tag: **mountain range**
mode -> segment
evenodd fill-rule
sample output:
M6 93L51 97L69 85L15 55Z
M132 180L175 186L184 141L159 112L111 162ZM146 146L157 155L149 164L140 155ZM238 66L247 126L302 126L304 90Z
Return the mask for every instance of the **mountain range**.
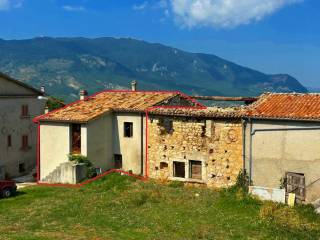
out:
M31 85L38 88L44 84L49 94L71 101L77 98L79 90L85 89L92 93L105 89L128 89L131 80L138 80L138 89L149 90L180 90L188 94L233 96L238 95L255 96L265 92L307 92L306 88L297 80L288 74L266 74L231 62L214 55L199 53L191 53L159 44L127 38L114 38L108 37L92 39L84 38L54 38L43 37L25 40L0 40L0 71Z

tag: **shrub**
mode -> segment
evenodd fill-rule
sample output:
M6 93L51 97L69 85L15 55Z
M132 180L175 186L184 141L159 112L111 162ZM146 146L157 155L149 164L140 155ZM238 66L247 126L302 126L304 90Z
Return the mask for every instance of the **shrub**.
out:
M96 176L97 176L96 170L92 163L86 156L75 154L70 154L69 156L68 154L69 161L71 161L77 163L82 163L86 165L87 169L87 176L88 178L92 178Z
M244 170L240 170L240 171L237 177L235 186L236 188L244 190L242 191L246 193L247 193L249 189L250 184L250 180L248 175L245 169Z

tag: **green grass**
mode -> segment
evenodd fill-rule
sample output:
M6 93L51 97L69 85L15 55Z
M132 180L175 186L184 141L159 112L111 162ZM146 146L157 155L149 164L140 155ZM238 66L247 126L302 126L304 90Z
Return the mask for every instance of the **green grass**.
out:
M0 240L13 239L25 240L34 239L92 239L96 240L101 239L207 239L320 239L320 219L309 206L290 208L280 205L274 205L270 203L263 203L243 195L240 191L232 190L226 190L218 192L203 188L189 188L176 184L161 185L151 181L145 183L129 177L112 174L102 179L78 189L36 186L23 189L20 194L13 198L0 200Z

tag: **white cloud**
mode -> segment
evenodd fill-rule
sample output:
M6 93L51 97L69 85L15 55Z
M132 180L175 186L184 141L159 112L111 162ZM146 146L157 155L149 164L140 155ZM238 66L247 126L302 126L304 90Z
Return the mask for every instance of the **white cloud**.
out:
M66 11L73 12L78 12L85 11L86 9L86 8L82 6L77 6L65 5L61 7L63 8L62 9Z
M219 28L229 28L254 22L259 21L265 17L288 5L304 1L302 0L170 0L172 11L175 17L176 22L181 26L191 28L199 26L209 26Z
M0 11L6 10L10 10L12 8L18 8L22 7L22 4L23 0L0 0Z
M137 5L135 5L133 6L133 10L137 11L141 11L145 9L148 5L148 2L146 1L141 4Z

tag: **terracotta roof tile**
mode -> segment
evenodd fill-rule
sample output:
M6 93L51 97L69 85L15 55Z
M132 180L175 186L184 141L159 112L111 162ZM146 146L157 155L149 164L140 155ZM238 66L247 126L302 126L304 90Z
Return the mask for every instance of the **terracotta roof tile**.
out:
M161 102L178 95L178 92L166 92L128 91L107 91L94 95L84 100L76 102L65 107L49 113L45 115L39 117L39 121L51 121L74 122L87 122L96 118L105 113L112 111L141 112L145 111L148 108L156 105Z
M181 108L158 108L153 110L149 112L150 114L159 115L173 116L194 117L198 117L219 118L241 118L245 112L243 107L229 107L225 108L219 107L208 107L206 108L201 109Z
M261 96L258 101L253 104L248 108L246 112L246 116L250 117L266 119L279 119L302 120L320 120L320 94L305 94L291 93L293 94L285 93L266 93Z

